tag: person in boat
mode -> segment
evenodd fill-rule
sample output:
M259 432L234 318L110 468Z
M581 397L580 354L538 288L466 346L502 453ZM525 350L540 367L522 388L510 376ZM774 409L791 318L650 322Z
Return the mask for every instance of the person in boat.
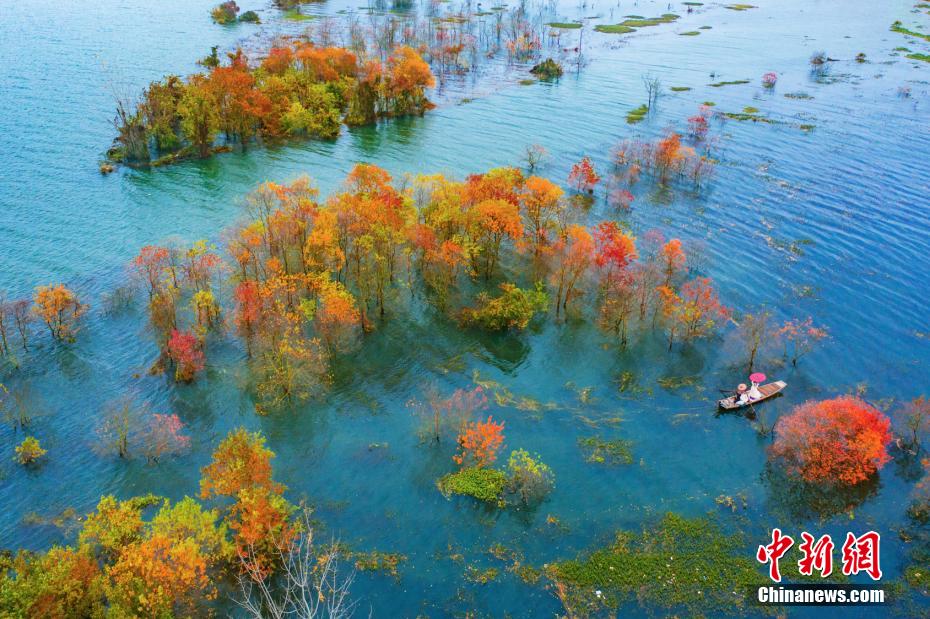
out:
M754 401L762 398L763 396L759 388L759 384L756 382L751 382L751 386L748 391L748 396L750 401Z
M749 393L746 384L740 384L737 388L737 392L735 398L735 402L741 405L747 404L750 400Z

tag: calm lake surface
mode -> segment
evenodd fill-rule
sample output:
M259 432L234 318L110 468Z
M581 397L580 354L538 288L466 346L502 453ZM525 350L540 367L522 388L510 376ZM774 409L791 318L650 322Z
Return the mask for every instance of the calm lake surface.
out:
M741 349L732 334L669 354L660 339L647 338L622 353L589 324L548 320L520 335L480 335L462 330L415 299L406 301L352 354L338 363L332 388L295 412L259 418L245 392L244 350L231 337L210 344L206 377L187 387L145 373L158 354L147 331L144 304L119 315L105 316L103 297L127 280L126 263L146 244L209 239L221 244L223 231L241 216L241 198L263 180L287 181L307 173L326 195L360 160L375 163L395 174L444 172L456 176L520 162L524 147L539 142L552 156L539 173L563 183L571 164L588 154L602 173L611 170L611 149L624 137L660 135L669 126L686 131L686 120L707 100L724 113L754 107L776 123L714 120L717 174L700 193L639 182L631 212L617 212L598 199L590 217L622 219L639 234L655 228L704 249L707 273L717 281L723 302L741 311L767 304L780 319L812 317L829 328L831 339L794 368L767 365L766 372L789 383L785 396L765 405L770 421L806 400L860 391L873 403L930 394L930 322L926 309L930 263L927 157L930 152L930 64L906 59L895 46L926 52L927 45L888 30L894 19L930 26L930 15L911 13L913 2L754 0L759 8L736 12L711 3L688 15L682 3L602 2L553 6L553 18L596 17L590 23L616 23L628 14L680 13L682 20L621 37L584 29L586 66L556 82L521 85L528 67L490 65L481 75L448 82L432 97L441 105L424 117L347 131L337 140L249 150L155 170L127 170L102 177L96 165L112 139L113 91L133 93L166 73L189 74L213 44L225 51L303 29L263 2L241 1L242 10L259 9L264 25L216 26L209 19L210 0L40 2L27 0L0 5L0 289L22 297L41 284L64 281L94 306L77 345L62 348L39 336L22 369L1 378L9 387L27 389L40 413L31 430L49 451L45 465L32 471L12 464L13 448L23 437L4 426L0 433L0 547L41 549L70 538L57 527L33 524L29 513L50 519L67 508L90 512L102 493L125 497L150 492L176 499L197 492L200 470L227 431L241 425L264 432L290 499L314 504L322 537L406 556L397 581L382 574L358 574L352 593L375 617L455 614L468 610L492 616L550 616L561 608L556 597L505 572L489 585L469 582L466 567L504 567L486 552L495 542L520 551L533 566L568 557L611 539L617 529L641 530L669 510L689 515L718 514L726 526L747 532L752 550L772 529L842 534L879 530L886 581L900 577L908 547L898 539L915 481L902 467L889 463L866 498L824 517L798 506L766 480L766 440L741 416L714 416L718 390L744 380ZM498 396L488 411L506 422L506 448L538 452L556 474L556 489L534 512L498 511L441 496L434 481L451 468L450 452L419 444L409 402L478 382ZM93 451L94 429L106 403L132 393L159 411L179 414L193 438L191 453L156 465L102 457ZM576 440L591 435L632 440L634 464L609 468L585 462ZM659 77L666 90L646 122L628 126L625 113L646 101L642 75ZM807 58L820 49L834 59L824 77L811 76ZM719 495L744 495L748 508L731 514L714 503ZM357 6L330 0L308 10L329 15ZM780 74L775 90L762 89L759 78L769 70ZM710 82L745 79L751 83L714 88ZM706 25L699 36L678 36Z

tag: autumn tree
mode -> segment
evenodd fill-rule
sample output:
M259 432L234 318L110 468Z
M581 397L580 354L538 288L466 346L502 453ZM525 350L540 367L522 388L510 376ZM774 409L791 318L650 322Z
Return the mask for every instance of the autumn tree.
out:
M205 356L202 349L202 342L190 332L174 329L168 341L167 348L167 355L175 365L175 379L179 382L191 382L199 372L205 368Z
M200 496L204 499L217 496L235 497L242 489L257 486L267 487L274 492L283 492L284 487L273 481L271 460L276 455L265 446L265 440L261 433L251 433L241 427L228 434L213 453L211 463L201 470Z
M503 434L504 422L497 423L489 416L486 421L468 422L463 428L458 438L459 452L452 458L456 463L464 467L474 467L481 468L491 465L496 460L497 454L503 443L504 438Z
M554 265L552 276L553 284L557 290L555 299L556 317L559 317L561 311L567 311L569 302L573 297L579 294L578 287L594 261L595 244L594 239L586 227L574 224L569 226L560 237L553 247L553 259Z
M580 192L593 193L594 188L600 180L600 177L595 170L593 165L589 157L586 156L572 166L568 179L569 185Z
M828 331L823 327L814 324L811 317L804 320L788 320L775 332L784 341L784 356L791 359L792 365L796 366L800 358L812 351L817 344L829 337Z
M896 416L899 432L902 436L902 444L910 450L919 451L925 438L930 432L930 401L923 395L901 405L898 410Z
M871 477L891 459L886 449L891 440L890 420L878 410L859 399L849 396L841 396L834 399L808 402L798 407L790 414L780 419L775 429L776 438L771 450L772 457L784 466L787 472L809 483L835 485L855 485Z
M676 277L681 274L686 264L687 259L682 247L682 243L679 239L675 238L665 243L661 248L659 252L659 258L664 278L663 285L666 287L671 287Z
M185 136L196 149L201 158L208 157L211 153L215 139L220 127L220 120L217 103L210 90L207 80L201 75L191 79L178 105L178 110L181 117L181 127Z
M79 329L78 320L88 311L88 306L80 302L75 294L62 284L43 286L37 288L34 299L33 312L46 323L53 337L60 341L73 341Z
M265 577L276 567L280 548L286 548L299 532L290 521L294 508L283 496L284 486L272 480L271 461L275 454L265 447L264 437L259 433L250 433L241 427L228 435L218 446L209 465L202 470L201 497L227 496L236 499L229 512L229 523L235 534L234 544L240 560L249 562L245 569Z
M502 199L488 199L477 204L474 208L474 221L472 229L472 233L480 248L480 254L475 254L475 262L484 263L481 267L476 266L475 270L483 273L486 280L490 279L499 261L502 242L507 238L514 241L522 237L523 233L523 227L518 206L512 202Z
M628 325L636 307L635 278L631 266L639 258L634 238L615 222L606 221L598 224L593 235L595 242L595 252L594 263L598 270L600 283L600 302L598 320L599 325L606 330L611 331L618 337L621 346L625 347L627 343Z
M531 176L526 179L524 191L520 197L520 210L529 233L533 247L535 257L540 257L545 247L549 241L559 213L563 207L562 200L563 192L561 188L547 179L536 176Z
M662 309L669 337L669 351L677 337L690 341L696 338L705 337L714 331L721 323L729 318L729 310L721 304L710 278L698 278L683 285L680 294L663 285L659 290L662 302Z
M748 371L752 372L757 355L772 335L771 322L772 315L769 310L763 308L753 313L747 313L743 315L739 325L738 333L740 338L746 347L748 355Z
M428 65L416 51L409 47L403 46L397 48L387 61L387 71L389 75L389 80L385 90L385 94L387 101L387 108L393 116L412 114L421 115L433 106L425 96L425 89L435 86L435 79Z

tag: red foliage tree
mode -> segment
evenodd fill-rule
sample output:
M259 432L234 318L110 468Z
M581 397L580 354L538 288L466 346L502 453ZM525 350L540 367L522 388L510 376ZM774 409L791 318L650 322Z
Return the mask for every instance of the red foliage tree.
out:
M854 485L871 477L891 459L886 449L891 440L890 421L886 416L860 399L849 396L843 396L828 400L808 402L798 407L790 414L780 419L775 429L776 438L770 452L772 457L783 463L789 473L811 483L826 484Z
M190 332L174 329L168 341L168 355L175 364L175 379L180 382L189 382L193 380L197 373L204 369L205 359L199 339Z
M467 423L458 437L460 452L452 458L456 463L463 466L483 467L491 464L496 460L497 454L503 443L503 422L495 423L490 415L486 421Z
M569 185L579 191L583 191L589 193L593 193L594 186L600 181L600 177L596 172L592 163L589 157L585 156L578 162L572 166L568 179Z

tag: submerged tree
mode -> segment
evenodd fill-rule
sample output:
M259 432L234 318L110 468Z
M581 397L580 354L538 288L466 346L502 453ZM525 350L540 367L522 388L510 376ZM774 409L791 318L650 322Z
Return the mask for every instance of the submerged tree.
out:
M79 329L78 320L88 311L88 306L80 302L75 294L61 283L57 285L42 286L36 289L33 308L34 313L46 323L54 339L61 341L73 341Z

